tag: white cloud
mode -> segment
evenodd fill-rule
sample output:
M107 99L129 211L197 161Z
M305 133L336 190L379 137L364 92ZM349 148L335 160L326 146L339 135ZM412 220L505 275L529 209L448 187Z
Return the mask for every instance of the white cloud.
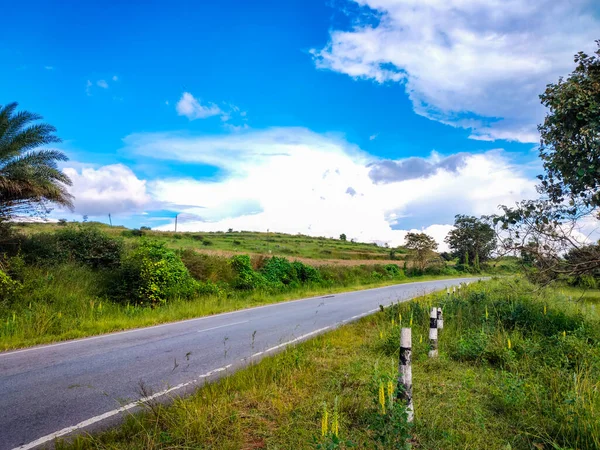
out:
M224 114L222 110L217 105L210 103L206 105L202 105L190 92L184 92L181 97L176 106L176 110L179 115L188 117L189 120L201 119Z
M377 132L376 134L370 135L369 138L370 141L375 140L378 136L379 135Z
M93 95L91 93L92 82L89 80L87 80L86 85L86 89L85 91L88 96L89 96Z
M96 84L100 87L104 89L108 89L108 83L104 80L98 80Z
M54 70L54 67L52 66L47 66L49 65L43 67L47 70Z
M354 0L362 7L362 14L350 31L332 30L328 44L322 50L312 50L317 67L379 82L403 82L416 112L431 119L472 130L472 138L485 140L504 139L526 142L538 142L536 126L544 117L538 97L547 85L573 69L573 55L579 50L593 50L600 19L592 10L597 0L544 0L529 2L516 0Z
M114 75L112 78L113 81L117 82L119 79L117 75Z
M70 188L70 192L75 196L74 205L74 212L83 215L97 216L110 214L128 214L142 211L152 201L146 190L146 181L138 179L131 169L121 164L101 166L97 169L84 167L79 170L69 167L62 170L71 178L73 184Z
M337 236L343 232L359 241L386 241L394 245L402 244L406 230L423 228L441 243L456 213L481 215L496 212L498 203L512 204L519 199L535 196L534 183L501 150L462 157L462 163L451 168L441 165L425 177L395 180L377 183L371 177L372 164L378 160L338 136L317 134L302 128L276 128L261 131L251 130L224 136L189 137L176 134L137 134L126 137L127 150L137 154L160 159L212 165L222 169L221 178L206 180L190 178L154 180L148 183L148 190L155 202L178 204L177 210L190 215L190 220L180 220L179 229L212 231L229 229L264 231L268 229L291 233L301 232L312 235ZM438 161L441 157L434 153L427 161Z

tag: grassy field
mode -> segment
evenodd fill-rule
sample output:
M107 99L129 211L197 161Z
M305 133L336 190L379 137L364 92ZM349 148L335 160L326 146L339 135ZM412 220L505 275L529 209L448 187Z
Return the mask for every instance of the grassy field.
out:
M390 249L370 243L357 243L322 237L314 237L302 235L293 235L278 233L268 233L237 231L233 232L164 232L143 230L144 236L153 238L166 243L171 249L188 248L204 251L215 252L219 251L252 254L259 254L303 258L310 259L380 261L390 260ZM31 234L42 232L52 232L65 227L54 223L23 223L15 225L15 229L22 233ZM122 237L128 242L134 242L140 239L132 231L120 226L111 227L105 224L93 223L108 234L114 237ZM395 253L397 259L402 260L407 253L406 249L398 248Z
M593 304L572 300L559 290L537 290L519 278L476 283L450 298L440 293L404 303L296 346L198 390L190 398L174 398L170 405L151 404L144 413L128 417L124 425L99 435L76 438L75 442L58 444L57 449L331 449L358 448L380 449L407 448L407 436L412 447L425 449L600 449L600 318ZM387 387L397 374L399 321L404 327L412 324L415 425L407 429L401 404L390 408ZM427 357L428 309L432 304L444 307L445 327L440 336L440 357L434 360ZM339 434L331 433L338 423Z

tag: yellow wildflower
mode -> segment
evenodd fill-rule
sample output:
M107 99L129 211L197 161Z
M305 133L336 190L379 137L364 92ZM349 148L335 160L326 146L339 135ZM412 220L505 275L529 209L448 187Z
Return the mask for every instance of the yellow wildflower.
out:
M394 398L393 393L394 395L394 385L392 381L388 381L387 388L388 397L389 407L392 408Z
M510 338L508 338L507 345L508 345L508 349L511 349L512 348L512 344Z
M321 428L322 436L326 435L328 431L328 415L327 406L325 402L323 405L323 410L321 424Z
M379 391L379 401L381 408L381 412L384 416L386 412L385 403L385 391L383 382L380 382Z

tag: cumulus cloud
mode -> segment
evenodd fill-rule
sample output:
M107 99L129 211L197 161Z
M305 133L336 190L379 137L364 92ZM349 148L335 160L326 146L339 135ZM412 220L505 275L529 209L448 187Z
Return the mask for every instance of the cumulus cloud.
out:
M97 83L98 86L104 89L108 89L108 83L104 80L98 80Z
M464 167L469 156L472 156L468 153L459 153L443 158L434 151L429 159L417 157L412 157L401 160L383 160L371 164L369 174L372 180L377 183L386 183L431 176L440 170L444 170L450 172L457 172L460 168Z
M211 103L204 105L190 93L185 91L176 106L176 110L179 115L188 117L189 120L204 119L212 116L224 114L222 110L216 105Z
M114 215L119 214L129 214L143 211L145 207L151 202L151 198L147 192L146 181L138 178L129 167L121 164L115 164L96 168L84 167L80 169L69 167L62 169L71 179L73 184L70 188L70 192L75 196L74 205L74 212L83 215L98 216L110 213Z
M485 140L505 139L526 142L538 142L536 125L544 118L538 97L545 87L573 69L573 55L580 50L592 51L600 24L600 17L593 9L597 0L543 0L532 2L514 0L353 0L363 8L351 30L331 30L329 43L323 48L312 50L317 67L379 82L403 82L417 114L457 127L472 129L471 138Z
M456 213L481 215L495 212L499 203L510 204L517 200L533 196L535 183L501 150L474 155L460 154L444 158L434 154L416 169L418 176L409 176L407 166L395 160L393 170L376 182L373 178L373 169L387 162L378 160L338 136L318 134L303 128L275 128L265 130L250 130L230 135L193 137L171 133L130 135L125 139L127 152L154 158L212 165L221 169L222 175L217 179L159 179L148 182L148 191L157 203L179 203L178 211L194 215L190 220L186 220L177 228L192 231L198 230L209 231L235 229L264 231L268 229L291 233L301 232L312 235L337 236L342 232L360 241L381 241L396 245L402 244L406 230L429 230L441 243Z

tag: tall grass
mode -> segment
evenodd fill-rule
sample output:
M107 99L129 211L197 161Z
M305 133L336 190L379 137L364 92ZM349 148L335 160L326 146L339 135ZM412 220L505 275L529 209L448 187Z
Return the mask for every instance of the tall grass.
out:
M78 438L71 444L59 443L58 448L99 449L251 449L367 448L374 449L406 448L407 431L412 436L409 443L420 449L600 449L600 317L586 305L571 300L561 292L547 289L540 291L520 279L476 283L454 295L436 294L398 305L294 347L211 384L201 387L189 398L174 398L172 405L153 404L143 414L128 417L124 425L103 434ZM393 421L386 402L387 383L396 378L399 328L413 323L413 379L415 410L415 426L407 430L401 407ZM428 310L432 304L444 307L445 328L440 335L440 358L427 358ZM322 436L324 414L332 415L335 404L340 438Z

